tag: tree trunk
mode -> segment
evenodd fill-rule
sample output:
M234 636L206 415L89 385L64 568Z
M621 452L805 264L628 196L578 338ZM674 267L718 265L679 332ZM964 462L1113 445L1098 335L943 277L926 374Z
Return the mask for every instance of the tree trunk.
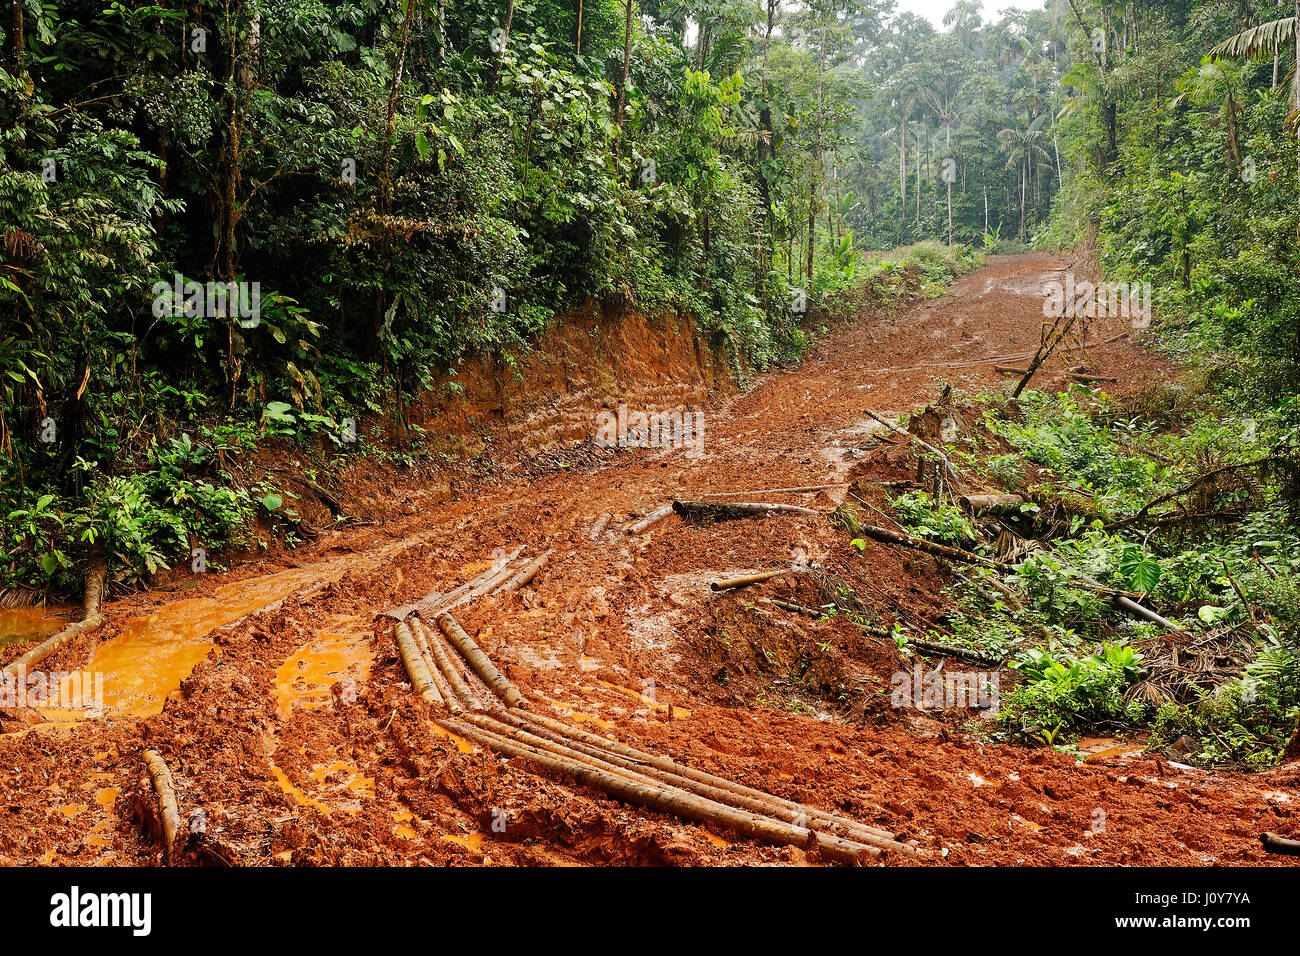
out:
M618 94L615 119L615 125L621 129L624 117L626 101L626 89L630 67L630 57L632 22L632 0L626 0L626 11L623 64Z
M759 169L754 170L764 210L764 225L765 235L758 244L759 265L764 285L766 281L766 272L772 267L772 238L774 234L775 215L770 186L760 167L770 153L774 158L776 151L771 110L767 102L768 90L768 66L771 36L773 32L775 11L778 0L767 0L766 32L764 38L764 51L762 65L762 91L764 105L760 113L760 122L766 138L759 141L758 147Z
M240 26L244 7L241 3L228 8L225 21L225 44L227 59L225 75L225 125L223 139L216 166L218 202L216 240L213 263L219 282L234 283L237 269L237 228L240 217L240 194L245 103L241 88L251 86L251 76L245 76L240 64ZM242 364L242 338L237 329L234 309L226 315L227 341L225 360L225 375L229 389L228 402L233 407L236 400ZM252 48L242 54L248 57Z
M902 214L899 221L906 220L907 198L906 194L907 182L906 149L906 116L905 111L901 111L900 127L900 191L902 207Z
M816 189L815 177L810 184L810 191L808 213L807 275L808 280L812 280L813 276L814 243L815 235Z
M25 67L25 44L23 0L11 0L10 49L9 62L11 67L9 71L15 77L21 76Z
M916 153L915 188L915 211L916 223L919 239L920 219L921 193L921 158L922 150L921 145L919 142Z
M404 70L404 64L409 38L409 32L415 6L415 0L408 0L400 38L398 54L386 114L385 134L381 156L379 179L381 212L386 216L391 210L392 187L390 171L391 145L395 129L395 116ZM380 340L386 309L386 294L381 284L374 289L370 350L372 355L378 356L380 352ZM381 252L387 244L381 237ZM387 263L389 257L385 254L380 257Z
M950 247L953 243L952 189L953 187L952 178L952 172L945 170L947 183L947 207L948 229L948 244ZM949 155L948 159L952 159L951 154L951 127L950 122L945 123L946 137L946 147Z
M1028 171L1026 162L1022 163L1021 174L1021 189L1020 210L1019 237L1022 242L1024 239L1026 220L1026 204Z

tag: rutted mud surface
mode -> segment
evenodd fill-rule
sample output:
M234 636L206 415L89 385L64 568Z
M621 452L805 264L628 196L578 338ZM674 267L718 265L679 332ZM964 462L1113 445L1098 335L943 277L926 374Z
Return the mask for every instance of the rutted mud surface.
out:
M159 845L141 831L152 797L142 770L141 751L157 748L172 766L186 835L182 862L247 864L734 864L819 862L800 850L765 845L633 807L502 759L432 726L409 688L387 624L373 613L458 587L505 551L556 551L537 581L515 593L478 599L457 612L458 620L527 695L557 717L731 779L896 832L954 864L1258 864L1283 862L1258 849L1261 830L1295 836L1295 765L1257 777L1197 772L1102 746L1082 765L1067 755L985 744L946 725L889 708L889 677L902 666L894 649L841 618L815 623L770 604L771 597L817 604L809 583L770 582L733 594L712 594L707 584L717 576L811 562L853 587L882 621L941 614L943 580L935 562L872 543L860 554L831 523L791 514L693 527L674 516L633 537L622 526L677 497L831 483L865 461L888 477L903 449L878 448L861 408L906 413L934 398L945 384L981 389L1002 380L992 367L1037 347L1043 286L1066 267L1062 260L1024 255L997 259L960 282L949 297L892 313L871 309L823 342L803 365L709 409L705 453L574 449L546 474L502 480L385 526L325 534L286 566L207 577L176 602L144 595L108 608L108 627L46 663L52 671L103 661L150 630L159 637L145 661L126 654L105 690L115 703L101 720L65 721L0 737L4 818L0 825L0 862L134 865L160 862ZM1126 339L1088 351L1088 366L1133 388L1164 372L1162 364ZM827 508L843 493L832 490L760 497ZM1096 324L1088 339L1103 342L1124 329ZM1036 385L1060 384L1050 369Z

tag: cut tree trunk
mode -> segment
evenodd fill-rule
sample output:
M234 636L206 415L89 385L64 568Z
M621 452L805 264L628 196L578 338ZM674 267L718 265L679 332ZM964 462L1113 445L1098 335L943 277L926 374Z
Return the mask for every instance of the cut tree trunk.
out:
M546 565L553 551L548 550L522 568L492 592L493 597L513 592L529 584Z
M973 514L1004 513L1014 509L1023 504L1023 499L1020 495L1008 494L981 494L962 496L959 500L960 505L966 510Z
M416 694L424 701L432 706L442 706L445 702L442 695L434 683L432 676L414 637L405 623L398 623L394 628L394 635L400 655Z
M164 848L164 861L167 866L172 865L175 850L176 836L179 829L178 803L170 772L161 754L154 750L147 750L144 754L146 764L158 801Z
M437 624L449 641L465 659L476 673L498 697L504 701L509 707L524 708L528 706L526 699L516 686L501 673L477 644L450 614L444 613L437 618Z
M88 563L84 594L82 619L53 635L0 670L0 678L10 678L33 667L52 655L80 635L95 629L103 623L101 608L106 571L105 561L101 554L95 554Z
M674 511L671 504L657 509L626 528L627 533L634 535L642 533L665 518Z
M698 523L731 520L773 513L789 513L812 516L819 516L821 512L809 508L787 504L769 503L724 503L685 501L674 501L672 505L673 510L684 518Z
M1285 838L1271 832L1266 832L1259 837L1265 851L1277 854L1295 856L1300 856L1300 841Z
M714 581L710 586L711 590L716 592L744 587L752 584L761 583L792 572L788 569L780 569Z
M862 534L879 542L904 546L930 554L956 563L988 566L1008 571L1013 570L1011 566L979 555L971 552L915 537L904 532L898 532L871 525L861 525L859 529Z

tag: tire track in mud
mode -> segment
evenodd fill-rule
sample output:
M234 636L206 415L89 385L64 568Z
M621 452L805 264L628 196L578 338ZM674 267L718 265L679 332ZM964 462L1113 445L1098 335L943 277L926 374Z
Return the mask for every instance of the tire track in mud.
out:
M563 747L576 750L583 730L780 799L944 851L948 863L1265 862L1254 835L1264 828L1293 833L1285 774L1260 781L1172 770L1155 758L1113 757L1079 768L1065 755L989 746L932 724L918 728L885 713L845 723L826 693L811 717L763 706L794 684L768 657L794 659L825 643L823 683L879 680L899 662L839 621L805 625L755 614L746 597L708 594L708 580L798 561L823 563L852 575L885 606L933 609L941 580L931 567L874 546L848 564L840 538L817 519L791 514L696 528L670 516L631 535L625 529L673 500L728 490L797 487L842 481L875 438L860 409L907 411L947 385L975 389L998 384L994 361L1035 348L1042 328L1041 288L1063 267L1059 260L1033 255L1000 258L959 281L948 298L894 311L868 310L820 343L804 363L708 410L708 442L700 458L654 450L605 453L548 474L511 479L438 506L404 526L424 537L372 563L349 561L310 595L296 593L213 634L213 647L155 713L86 722L0 741L0 760L24 771L0 786L12 809L0 829L0 861L160 863L159 848L128 821L146 803L139 776L143 749L156 749L172 768L183 820L179 861L275 864L803 863L804 850L735 839L530 772L475 741L434 724L412 693L387 620L372 616L479 578L521 540L554 552L544 572L524 588L479 596L456 612L459 623L529 698L564 714ZM1163 372L1159 361L1121 340L1090 351L1088 364L1135 384ZM94 826L102 847L87 841L91 813L68 809L119 791ZM353 666L331 659L325 636L349 631ZM829 508L836 491L773 495L773 500ZM1094 810L1109 807L1107 833L1089 833ZM363 530L329 540L371 544ZM1123 330L1097 326L1092 334L1104 340ZM1048 368L1038 386L1061 380ZM77 801L93 783L96 799Z

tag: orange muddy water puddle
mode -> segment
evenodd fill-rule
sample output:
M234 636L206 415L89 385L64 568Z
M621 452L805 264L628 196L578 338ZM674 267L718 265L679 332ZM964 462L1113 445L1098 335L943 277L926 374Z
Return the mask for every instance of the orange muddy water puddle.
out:
M416 839L417 831L410 823L419 821L409 809L393 810L392 817L398 824L392 829L395 835L404 839Z
M348 554L302 567L222 585L211 596L179 600L127 620L120 633L97 647L84 670L104 675L104 714L146 717L161 713L165 700L207 655L213 646L211 632L269 606L303 588L335 581L348 571L372 570L391 554L417 544L429 535L418 535L369 552ZM41 710L46 719L56 722L85 719L90 700L74 700L70 710Z
M375 784L374 780L361 774L354 765L344 761L336 761L330 764L320 764L313 767L312 776L318 783L327 784L329 776L343 776L342 781L329 784L329 788L339 793L348 792L371 798L375 797Z
M279 767L273 765L271 769L282 791L291 796L301 805L315 808L328 816L331 812L330 808L324 804L307 796L302 790L292 783Z
M679 706L661 703L646 695L634 690L602 680L599 683L606 688L629 696L639 700L654 711L675 720L688 718L692 714L690 710Z
M303 645L277 670L275 692L279 717L288 719L295 705L307 709L318 709L330 700L330 687L342 681L344 699L355 698L356 686L368 678L374 654L369 645L370 633L360 631L325 631L317 635L316 639ZM365 622L360 616L339 617L330 623L337 626Z
M483 833L476 832L463 835L465 836L445 834L441 836L442 840L462 846L474 852L482 852L481 848L484 837Z
M435 724L430 724L430 729L434 732L442 735L452 740L456 745L460 753L465 754L475 753L479 752L477 747L463 738L446 729Z
M343 796L362 797L370 799L375 798L375 780L362 775L354 765L345 761L336 761L329 764L317 764L312 767L311 774L324 798ZM360 806L343 804L333 807L309 795L301 788L292 782L279 766L272 764L271 770L281 790L295 799L300 805L312 807L327 815L338 809L348 813L357 813ZM328 781L331 776L342 779Z
M579 712L561 705L557 705L561 711L562 715L574 724L587 723L592 723L604 729L611 730L615 728L615 724L592 715Z
M27 642L41 640L68 625L73 619L75 610L68 608L30 607L0 609L0 644Z

